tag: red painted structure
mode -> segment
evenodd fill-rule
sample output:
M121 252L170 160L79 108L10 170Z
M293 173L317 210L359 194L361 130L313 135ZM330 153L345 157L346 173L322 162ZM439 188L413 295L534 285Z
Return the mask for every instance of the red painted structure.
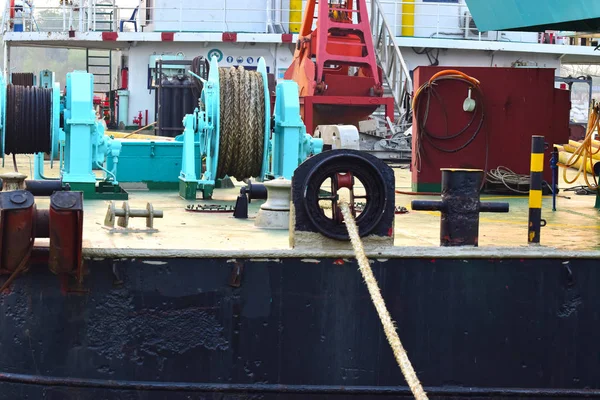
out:
M413 127L413 143L412 190L420 192L439 192L441 185L441 168L493 169L503 165L519 174L530 174L531 136L542 135L550 145L546 152L545 159L548 165L544 172L544 179L551 182L550 156L552 145L565 143L569 141L570 92L554 88L555 69L537 68L500 68L478 67L467 68L433 67L418 67L414 74L415 87L419 87L437 73L447 69L455 69L479 80L483 101L478 101L474 121L460 136L447 140L426 140L415 123ZM474 114L463 111L463 103L468 94L468 85L458 81L445 80L437 83L435 88L438 96L432 96L429 103L429 113L424 125L429 132L439 137L450 136L459 132L469 124ZM477 129L481 110L485 113L484 122L479 132L468 146L456 152L444 152L436 148L457 149L469 141ZM423 119L426 107L421 107L415 118ZM417 158L421 160L419 166L415 165ZM417 145L421 138L420 154Z
M342 123L358 125L359 120L367 119L380 105L386 105L386 113L393 120L393 99L383 98L382 73L376 62L372 36L367 11L366 0L347 0L338 5L326 0L308 0L292 64L285 74L285 79L295 80L299 86L301 102L301 113L308 131L311 135L317 125ZM314 16L318 5L317 22ZM311 29L316 21L316 29Z
M0 275L9 275L8 279L4 280L0 286L0 292L9 287L12 281L21 273L28 269L33 253L35 239L48 239L48 246L36 247L43 252L40 260L46 262L52 272L64 278L71 276L75 278L75 282L80 282L83 276L82 263L83 199L83 194L79 192L64 191L54 192L50 197L50 207L46 210L41 210L37 208L33 194L24 190L0 192Z

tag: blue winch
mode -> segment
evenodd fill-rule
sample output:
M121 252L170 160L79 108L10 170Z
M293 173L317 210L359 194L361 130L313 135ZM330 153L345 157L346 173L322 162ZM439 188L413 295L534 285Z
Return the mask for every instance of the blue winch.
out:
M307 157L322 152L324 142L308 135L300 116L300 107L297 84L291 80L277 84L274 116L271 112L271 100L265 62L261 57L256 71L248 71L241 68L219 68L217 58L212 58L207 79L197 76L203 83L202 93L194 113L183 117L184 132L173 141L114 139L105 135L105 125L97 119L93 106L93 75L78 70L67 75L65 94L62 103L58 83L49 83L53 73L43 70L40 81L43 87L28 87L11 85L0 79L0 150L3 154L35 154L35 179L49 179L44 176L44 154L49 154L52 163L57 158L60 162L60 179L74 190L84 191L86 198L102 198L127 199L127 193L121 189L119 182L134 182L157 183L159 188L166 188L162 183L172 183L179 186L179 194L186 199L196 199L196 191L201 190L204 198L212 198L213 189L225 178L232 177L241 180L251 177L259 181L282 177L291 179L294 171ZM93 170L104 171L99 178Z
M48 71L42 71L40 82L42 87L29 87L9 84L0 76L0 152L4 160L5 154L35 154L34 179L51 179L44 176L44 154L50 154L51 165L58 158L60 167L60 179L74 190L83 191L86 198L127 198L127 194L119 187L116 178L116 165L121 147L121 143L104 135L104 124L97 119L93 106L93 75L83 71L77 71L67 74L64 108L61 102L60 86L55 82L49 83L48 78L54 75ZM112 170L107 170L104 166L108 156L113 162ZM104 171L101 177L96 176L94 169ZM61 115L64 122L61 127Z
M179 177L179 192L181 197L195 200L197 189L201 190L204 198L211 198L213 190L221 178L232 177L241 180L253 177L260 181L282 177L291 179L294 171L306 158L322 151L323 141L307 134L305 126L300 116L300 109L298 85L292 81L283 81L277 85L273 123L266 65L264 59L260 57L256 71L231 68L219 68L217 60L215 56L211 61L207 80L189 72L204 83L198 109L193 114L185 116L183 122L185 129L177 140L183 140L183 155L181 173Z

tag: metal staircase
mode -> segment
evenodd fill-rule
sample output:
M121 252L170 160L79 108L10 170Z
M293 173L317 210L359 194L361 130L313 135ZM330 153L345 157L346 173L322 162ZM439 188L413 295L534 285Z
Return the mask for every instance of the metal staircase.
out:
M395 40L395 33L388 23L381 4L379 0L370 0L371 5L370 22L377 61L383 71L385 95L390 95L394 98L396 106L396 112L398 117L406 116L411 110L409 97L412 93L413 89L413 84L408 67Z

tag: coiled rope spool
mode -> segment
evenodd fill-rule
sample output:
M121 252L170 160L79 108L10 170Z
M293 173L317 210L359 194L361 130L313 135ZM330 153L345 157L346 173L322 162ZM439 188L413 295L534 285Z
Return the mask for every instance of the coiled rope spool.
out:
M4 154L31 154L40 152L50 153L52 149L52 89L11 85L6 86L6 117Z
M217 172L217 178L222 178L226 175L241 180L260 175L263 162L266 118L265 113L265 83L262 74L256 71L249 71L241 67L235 68L219 68L220 96L220 127L219 160Z

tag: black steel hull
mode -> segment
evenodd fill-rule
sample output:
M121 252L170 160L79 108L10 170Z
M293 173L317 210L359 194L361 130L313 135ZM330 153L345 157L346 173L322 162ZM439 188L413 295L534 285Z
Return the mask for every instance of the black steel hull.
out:
M214 258L120 259L88 260L84 286L88 293L70 293L45 266L35 266L0 297L0 399L265 399L386 398L411 397L381 328L380 323L354 260L324 259L235 260ZM398 258L373 262L373 270L416 372L432 398L565 398L600 397L600 344L595 334L600 328L600 265L596 259L445 259Z

